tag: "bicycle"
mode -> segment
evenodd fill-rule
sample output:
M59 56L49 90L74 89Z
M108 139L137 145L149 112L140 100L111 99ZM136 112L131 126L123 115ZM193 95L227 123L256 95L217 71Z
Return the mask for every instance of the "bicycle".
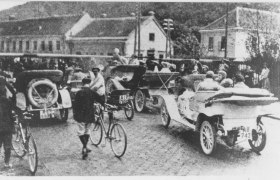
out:
M29 124L28 120L34 115L27 112L23 112L22 115L23 119L19 118L18 114L14 114L15 122L15 133L13 133L12 145L13 149L18 157L22 158L26 155L28 155L28 158L29 168L32 175L35 175L38 165L38 156L37 147L34 139L31 133Z
M94 104L95 110L95 123L93 123L93 127L90 134L90 139L93 145L97 146L101 143L103 136L103 132L105 135L105 146L106 144L106 140L110 141L111 147L112 150L116 157L120 158L124 155L127 147L127 137L126 132L123 126L117 122L115 118L114 117L113 112L118 110L118 107L113 105L108 104L104 104L108 112L109 118L109 124L107 130L106 129L104 119L103 111L101 106L98 102Z

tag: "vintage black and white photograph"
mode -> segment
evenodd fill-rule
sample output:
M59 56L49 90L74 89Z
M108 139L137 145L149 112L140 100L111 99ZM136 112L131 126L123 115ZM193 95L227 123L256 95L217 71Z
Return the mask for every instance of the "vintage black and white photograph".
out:
M280 151L280 2L190 1L64 1L0 0L0 176L125 176L161 176L212 177L229 176L275 178L279 177Z

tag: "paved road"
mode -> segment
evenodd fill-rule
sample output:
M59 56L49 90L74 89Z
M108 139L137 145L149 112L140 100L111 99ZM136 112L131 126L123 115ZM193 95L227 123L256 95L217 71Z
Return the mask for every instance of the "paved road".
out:
M98 175L192 175L201 175L206 176L213 175L218 176L223 175L236 176L279 176L280 150L280 130L280 121L265 119L264 122L266 126L268 135L268 141L265 150L259 155L251 152L247 143L240 144L232 149L219 145L217 152L212 156L205 156L200 149L198 134L191 131L179 124L172 122L168 130L162 127L159 115L152 113L146 113L136 114L133 121L126 121L123 112L117 114L118 118L127 130L128 138L128 148L126 154L121 159L115 158L108 142L106 147L101 147L90 146L92 151L87 160L81 160L81 145L76 133L76 124L72 119L65 123L60 123L56 121L41 121L33 124L32 131L36 139L39 153L39 166L37 176L63 176L74 175L78 176L87 175L91 176ZM20 159L13 155L12 160L14 165L14 169L8 171L2 168L3 158L0 161L0 175L29 175L27 163L26 159Z

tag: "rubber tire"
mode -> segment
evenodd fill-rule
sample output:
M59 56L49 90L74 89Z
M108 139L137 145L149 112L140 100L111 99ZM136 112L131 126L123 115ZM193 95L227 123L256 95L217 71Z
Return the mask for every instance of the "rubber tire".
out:
M51 106L55 103L57 102L59 94L57 88L56 84L52 83L50 80L46 79L42 79L38 80L35 79L31 81L28 86L29 86L27 92L28 99L30 103L34 106L38 108L42 108L41 109L45 108L44 106L39 104L33 99L32 94L33 88L31 87L35 87L39 85L46 85L52 88L53 90L54 88L54 94L55 94L53 99L47 106L47 108Z
M66 122L67 122L69 113L69 109L67 108L62 109L58 110L60 111L60 115L61 121Z
M15 152L16 155L21 158L25 156L26 152L27 151L24 151L25 148L23 142L23 140L19 127L14 134L13 132L12 145L12 147ZM16 145L15 142L15 138L19 138L17 137L20 136L19 139L19 143L16 143L20 145L20 151L16 151L16 149L19 149L15 147L19 145Z
M93 127L92 128L90 132L90 139L92 143L92 145L95 145L96 146L100 144L102 140L103 136L103 132L102 127L99 120L97 122L92 124ZM91 132L94 132L95 131L99 134L100 132L100 136L99 140L95 141L94 141L92 137L93 137L97 134Z
M114 153L116 157L120 158L121 157L125 154L127 147L127 137L126 132L124 128L121 124L116 123L116 124L113 125L110 132L110 140L111 148ZM112 134L115 128L118 128L116 127L121 127L119 128L123 131L124 139L124 143L125 141L124 147L121 153L117 153L114 147L112 138Z
M38 156L37 147L34 139L32 135L30 135L30 137L28 139L28 150L29 148L29 143L31 142L33 144L35 156L35 160L34 169L31 169L30 161L30 157L27 152L28 158L28 160L31 174L34 176L37 170L38 166Z
M209 155L210 155L214 152L215 152L217 144L216 134L216 130L214 126L208 121L206 120L207 121L203 121L200 128L200 145L202 150L204 154ZM208 127L211 132L210 131L212 138L211 136L213 143L212 141L212 146L208 151L207 147L205 147L203 139L204 135L203 137L203 131L204 127L208 126L206 127Z
M267 134L266 136L266 131L262 122L261 122L257 125L259 126L263 129L261 130L264 130L264 133L262 133L262 140L259 146L256 147L253 143L252 140L248 140L249 144L253 151L258 152L260 152L265 148L266 144Z
M146 102L146 97L144 93L139 89L135 92L134 97L134 105L136 112L142 112L144 110ZM138 94L143 97L143 102L142 103L144 104L140 107L138 107L136 100L136 98L137 94Z
M131 116L128 116L127 108L124 109L125 114L127 119L130 120L132 120L134 116L134 110L133 103L134 102L130 101L127 103L128 104L126 105L131 107Z
M163 102L161 106L160 113L162 123L164 127L164 128L168 128L168 127L170 124L171 119L167 109L166 106L165 102ZM166 118L165 120L163 116L166 116Z

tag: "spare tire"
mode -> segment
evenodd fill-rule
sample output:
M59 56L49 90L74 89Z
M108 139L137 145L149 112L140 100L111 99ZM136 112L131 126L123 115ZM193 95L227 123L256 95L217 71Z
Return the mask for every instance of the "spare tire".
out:
M34 79L28 84L27 91L27 96L30 103L34 106L42 109L47 108L51 106L55 103L57 102L59 94L56 84L55 84L48 79Z
M59 83L58 84L62 82L63 74L63 72L59 70L27 70L29 71L24 71L18 74L15 84L15 88L16 88L18 92L24 92L26 89L31 80L36 79L48 79L55 83Z

